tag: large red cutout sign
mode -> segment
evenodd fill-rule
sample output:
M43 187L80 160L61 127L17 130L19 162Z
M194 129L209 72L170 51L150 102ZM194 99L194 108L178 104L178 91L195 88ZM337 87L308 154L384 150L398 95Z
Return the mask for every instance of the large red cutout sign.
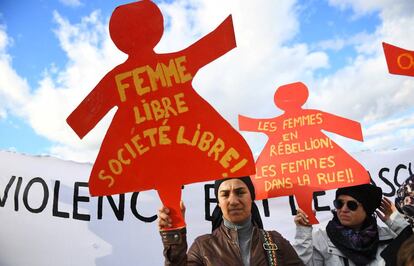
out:
M414 76L414 51L409 51L387 43L383 42L383 47L389 71L392 74L411 76Z
M156 54L153 50L163 34L163 17L158 7L150 0L144 0L117 7L112 15L109 26L111 38L118 48L129 55L127 60L110 71L103 78L67 119L68 123L82 139L102 118L114 105L118 107L103 142L92 170L89 182L89 188L92 195L106 195L153 189L157 190L164 205L170 208L174 228L185 226L179 207L182 185L197 182L237 176L250 175L255 173L254 161L248 145L238 132L212 107L196 93L192 86L192 80L200 68L228 52L236 46L231 15L226 18L218 28L182 51L164 54Z
M256 162L256 175L251 177L255 186L257 199L263 199L281 196L294 195L300 208L308 214L311 223L319 223L313 214L311 205L313 192L360 184L369 183L369 175L362 165L353 158L321 131L323 130L361 141L363 140L360 123L317 110L301 108L308 98L308 89L303 83L297 82L279 87L274 96L275 105L284 111L284 114L274 118L266 119L253 119L239 115L239 126L241 130L265 133L270 138Z

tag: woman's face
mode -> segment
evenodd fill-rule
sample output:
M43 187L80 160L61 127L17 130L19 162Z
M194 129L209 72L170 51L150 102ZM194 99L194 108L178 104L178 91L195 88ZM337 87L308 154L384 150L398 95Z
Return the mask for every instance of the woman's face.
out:
M250 192L248 188L244 182L238 179L230 179L221 183L221 184L218 190L218 204L221 209L224 218L229 221L235 224L240 224L246 221L251 215L251 210L252 200Z
M342 207L343 208L337 209L337 215L339 220L342 225L355 229L359 229L362 225L367 216L367 215L361 203L360 203L354 198L350 196L346 195L340 195L339 197L338 195L338 200L342 201L344 203ZM358 203L358 205L357 209L353 211L349 209L347 204L345 204L349 201L354 201Z

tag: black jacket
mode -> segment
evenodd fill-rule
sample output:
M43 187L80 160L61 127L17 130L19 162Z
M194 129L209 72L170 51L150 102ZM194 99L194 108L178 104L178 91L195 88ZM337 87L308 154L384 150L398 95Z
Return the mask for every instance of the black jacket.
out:
M406 226L408 227L404 228L398 236L381 252L381 256L382 256L386 263L386 266L396 266L397 264L397 255L398 251L401 246L413 233L411 226Z

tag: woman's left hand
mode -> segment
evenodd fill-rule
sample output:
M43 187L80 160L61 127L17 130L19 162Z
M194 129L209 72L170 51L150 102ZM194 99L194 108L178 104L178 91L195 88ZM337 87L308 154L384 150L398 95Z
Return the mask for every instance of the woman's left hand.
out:
M383 197L381 201L380 207L376 210L376 212L379 218L384 222L390 219L390 216L397 210L394 204L388 198L384 197Z

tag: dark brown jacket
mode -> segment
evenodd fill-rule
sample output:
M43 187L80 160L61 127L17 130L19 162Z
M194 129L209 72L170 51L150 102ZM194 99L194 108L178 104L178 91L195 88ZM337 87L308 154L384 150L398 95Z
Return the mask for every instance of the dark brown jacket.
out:
M186 229L184 228L179 230L167 231L160 231L164 246L165 265L212 265L216 266L223 265L243 265L238 240L237 231L233 229L229 229L222 224L211 234L207 234L196 238L187 254ZM277 231L270 231L274 243L278 246L277 255L277 265L281 266L288 265L304 265L288 241L281 236ZM267 256L263 247L263 243L259 235L261 231L254 225L252 236L250 266L261 265L268 265Z

